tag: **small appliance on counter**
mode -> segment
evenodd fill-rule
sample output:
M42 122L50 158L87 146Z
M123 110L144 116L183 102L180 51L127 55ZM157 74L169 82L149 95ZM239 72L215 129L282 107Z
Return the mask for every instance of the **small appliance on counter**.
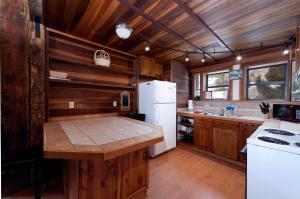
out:
M194 107L193 106L193 100L188 100L188 111L193 111Z
M282 104L273 104L273 118L277 118L277 119L289 121L294 122L300 122L300 105Z

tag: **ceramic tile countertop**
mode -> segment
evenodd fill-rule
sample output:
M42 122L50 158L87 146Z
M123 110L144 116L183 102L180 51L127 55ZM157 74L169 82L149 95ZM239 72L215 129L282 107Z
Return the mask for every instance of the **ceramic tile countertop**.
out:
M161 127L135 120L123 117L100 117L98 118L82 119L63 121L49 122L44 124L44 154L45 158L68 159L92 159L105 160L117 157L124 154L147 147L156 143L163 141L163 135Z

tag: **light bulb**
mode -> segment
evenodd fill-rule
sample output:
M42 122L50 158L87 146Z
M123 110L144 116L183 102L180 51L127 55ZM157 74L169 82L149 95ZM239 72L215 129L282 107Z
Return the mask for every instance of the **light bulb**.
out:
M283 54L285 55L289 54L289 49L284 49Z
M150 51L150 46L145 46L145 51Z
M203 59L202 57L201 62L204 63L205 61L204 57Z
M240 55L236 56L236 60L239 61L243 60L242 59L242 57L243 56Z
M189 60L189 57L186 57L185 60L187 62L189 62L190 58Z

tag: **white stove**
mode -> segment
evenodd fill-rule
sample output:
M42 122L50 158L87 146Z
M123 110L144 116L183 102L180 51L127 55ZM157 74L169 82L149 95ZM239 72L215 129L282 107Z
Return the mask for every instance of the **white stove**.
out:
M251 137L247 139L247 144L251 144L264 147L268 147L268 148L287 152L291 153L300 154L300 129L299 131L283 129L268 127L261 126L254 132Z
M299 199L300 175L300 130L286 128L284 129L261 126L247 139L247 199Z

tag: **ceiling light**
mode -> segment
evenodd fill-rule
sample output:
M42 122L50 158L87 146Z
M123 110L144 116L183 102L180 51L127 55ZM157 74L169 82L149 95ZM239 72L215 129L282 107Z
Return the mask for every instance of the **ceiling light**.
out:
M284 49L283 52L284 56L285 55L289 54L289 49Z
M187 51L186 54L185 61L188 62L190 61Z
M242 56L241 55L237 55L236 58L237 61L241 61L242 60Z
M132 32L133 31L131 27L129 27L126 23L123 23L116 25L115 30L118 37L122 39L126 39L129 38Z
M150 49L150 45L148 41L145 41L145 46L144 50L147 52L150 51L151 47Z
M150 51L150 46L145 46L144 50L145 48L145 51L148 51L146 52Z
M205 54L203 54L203 56L201 60L202 63L206 62L205 61Z

